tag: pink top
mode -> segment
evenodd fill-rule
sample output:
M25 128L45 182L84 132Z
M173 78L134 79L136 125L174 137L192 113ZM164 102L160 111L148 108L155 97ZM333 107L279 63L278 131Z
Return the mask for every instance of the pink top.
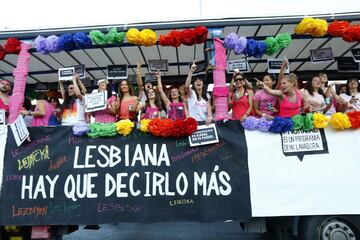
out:
M109 109L107 108L105 108L105 109L94 112L95 122L104 123L112 123L116 122L116 116L112 115ZM116 99L116 97L115 96L111 96L111 97L107 99L109 104L113 103Z
M121 105L119 110L119 118L122 119L130 119L130 120L134 119L135 115L136 109L134 109L135 107L136 99L132 97L131 98L124 100L121 101ZM134 112L133 116L130 116L130 109L133 114Z
M44 100L39 100L37 101L42 101L44 105L45 111L45 115L41 116L33 116L32 122L32 126L34 127L43 126L48 126L49 120L49 119L51 115L54 110L54 108L51 104ZM35 112L39 111L38 107L36 105L35 110Z
M6 110L4 111L7 112L9 111L9 105L6 105L0 97L0 109Z
M274 96L267 93L263 90L261 90L256 92L254 98L254 102L258 102L259 106L259 110L264 113L269 115L274 116L275 114L275 112L271 111L271 107L275 107L277 103L277 97Z
M186 118L185 114L185 110L183 102L170 102L170 105L168 111L168 118L169 118L175 121L177 119L184 120Z
M244 115L248 109L250 105L249 106L248 92L245 90L244 94L241 96L236 96L238 95L233 92L232 95L232 119L236 120L240 120Z
M154 106L156 107L147 106L145 112L144 117L143 115L143 119L149 119L158 118L159 111L158 107Z
M296 102L290 102L288 96L284 94L284 99L279 101L279 116L282 117L292 117L298 114L300 114L300 110L302 102L302 99L301 94L299 90L295 90L296 96Z

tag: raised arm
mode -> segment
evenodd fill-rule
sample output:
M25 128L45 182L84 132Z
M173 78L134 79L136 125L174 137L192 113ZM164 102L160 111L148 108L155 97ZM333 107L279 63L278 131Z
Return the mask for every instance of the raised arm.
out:
M265 85L265 84L257 79L256 78L257 84L260 87L266 92L271 95L279 97L283 98L283 94L281 90L274 90Z
M62 97L62 99L65 99L65 91L66 91L64 87L64 81L63 80L59 80L59 86Z
M142 99L142 98L145 94L143 86L141 70L141 64L138 62L136 62L137 66L136 71L137 82L139 91L138 96L139 100Z
M275 89L279 89L280 87L280 83L281 79L283 79L285 75L284 73L289 63L287 59L285 58L284 57L281 67L280 72L278 78L277 84L275 88Z
M186 79L185 86L186 90L187 89L189 96L190 97L192 93L190 86L192 78L192 75L195 70L197 66L195 63L195 60L191 66L190 70Z
M79 77L77 77L77 81L79 89L80 89L82 94L84 95L87 94L87 89L86 88Z
M170 102L168 98L164 92L163 89L162 85L161 76L159 71L157 71L156 76L157 80L158 90L162 100L164 103L167 109L168 109L168 108L170 104Z
M74 75L73 78L74 92L77 98L81 101L83 100L83 96L78 85L78 77L79 79L78 75Z

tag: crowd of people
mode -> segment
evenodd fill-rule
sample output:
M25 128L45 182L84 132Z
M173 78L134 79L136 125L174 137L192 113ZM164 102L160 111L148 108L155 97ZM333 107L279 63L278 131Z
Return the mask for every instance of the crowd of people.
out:
M168 90L164 89L160 73L156 72L157 86L147 82L144 86L141 74L141 65L138 64L136 73L138 89L137 94L129 80L122 80L119 84L117 94L113 91L107 79L97 80L98 92L107 92L106 108L90 113L85 113L85 96L88 92L78 76L74 76L71 82L58 81L62 99L62 105L57 97L48 98L45 93L37 93L36 106L32 106L29 98L25 98L23 106L20 112L24 118L26 125L34 127L43 126L71 125L90 122L111 123L123 119L129 119L136 122L141 119L166 118L183 120L186 118L191 117L202 123L208 124L212 122L215 111L213 98L207 89L204 79L197 76L192 77L197 65L192 65L184 84L179 87L173 87ZM249 116L264 117L270 120L276 116L290 117L307 112L319 112L329 116L337 112L360 111L360 85L358 79L349 79L345 86L337 86L336 92L333 87L335 83L328 84L328 79L326 73L321 73L308 81L304 88L300 88L297 76L293 73L285 76L284 71L288 63L284 60L278 79L274 79L271 75L266 75L260 80L248 81L243 73L237 72L233 73L229 88L230 92L228 99L229 119L236 120L244 120ZM9 113L9 94L11 90L11 83L6 80L0 80L0 108Z

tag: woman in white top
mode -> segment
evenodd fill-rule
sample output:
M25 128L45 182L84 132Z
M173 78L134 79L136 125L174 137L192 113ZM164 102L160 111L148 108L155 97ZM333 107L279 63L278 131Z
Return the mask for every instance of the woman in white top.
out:
M331 105L332 104L326 104L325 99L325 95L321 87L321 82L319 77L315 76L316 77L313 77L311 81L308 82L305 88L302 92L302 95L305 101L305 108L309 109L309 112L317 112L326 114L329 109L330 109Z
M360 85L358 80L354 78L347 80L346 89L346 93L344 93L340 94L340 97L344 99L347 103L342 105L340 108L343 111L347 112L356 111L360 111Z
M206 125L210 124L212 120L211 101L210 96L206 93L206 89L203 79L197 78L194 80L192 88L190 88L190 84L192 79L192 73L196 70L196 65L197 64L193 63L189 72L188 76L186 80L185 87L189 94L188 99L188 103L189 115L198 121L205 121Z
M74 76L72 82L72 84L68 85L66 92L65 90L63 81L60 81L60 89L62 96L63 100L64 99L62 111L62 118L61 125L73 125L79 123L86 123L85 117L84 104L83 102L84 96L81 92L79 85L80 80L78 76Z

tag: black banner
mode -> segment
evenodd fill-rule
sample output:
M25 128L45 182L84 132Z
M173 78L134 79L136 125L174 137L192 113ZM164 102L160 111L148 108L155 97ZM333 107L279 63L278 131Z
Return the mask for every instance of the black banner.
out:
M98 224L122 221L133 222L178 221L198 221L203 222L233 220L248 220L251 216L250 197L246 141L243 129L237 121L217 124L220 142L216 144L190 148L188 138L176 139L161 139L135 130L129 137L95 138L73 136L71 127L46 127L30 128L31 143L24 144L18 149L11 131L8 131L8 136L4 162L3 183L1 191L1 225L38 225L61 224Z

